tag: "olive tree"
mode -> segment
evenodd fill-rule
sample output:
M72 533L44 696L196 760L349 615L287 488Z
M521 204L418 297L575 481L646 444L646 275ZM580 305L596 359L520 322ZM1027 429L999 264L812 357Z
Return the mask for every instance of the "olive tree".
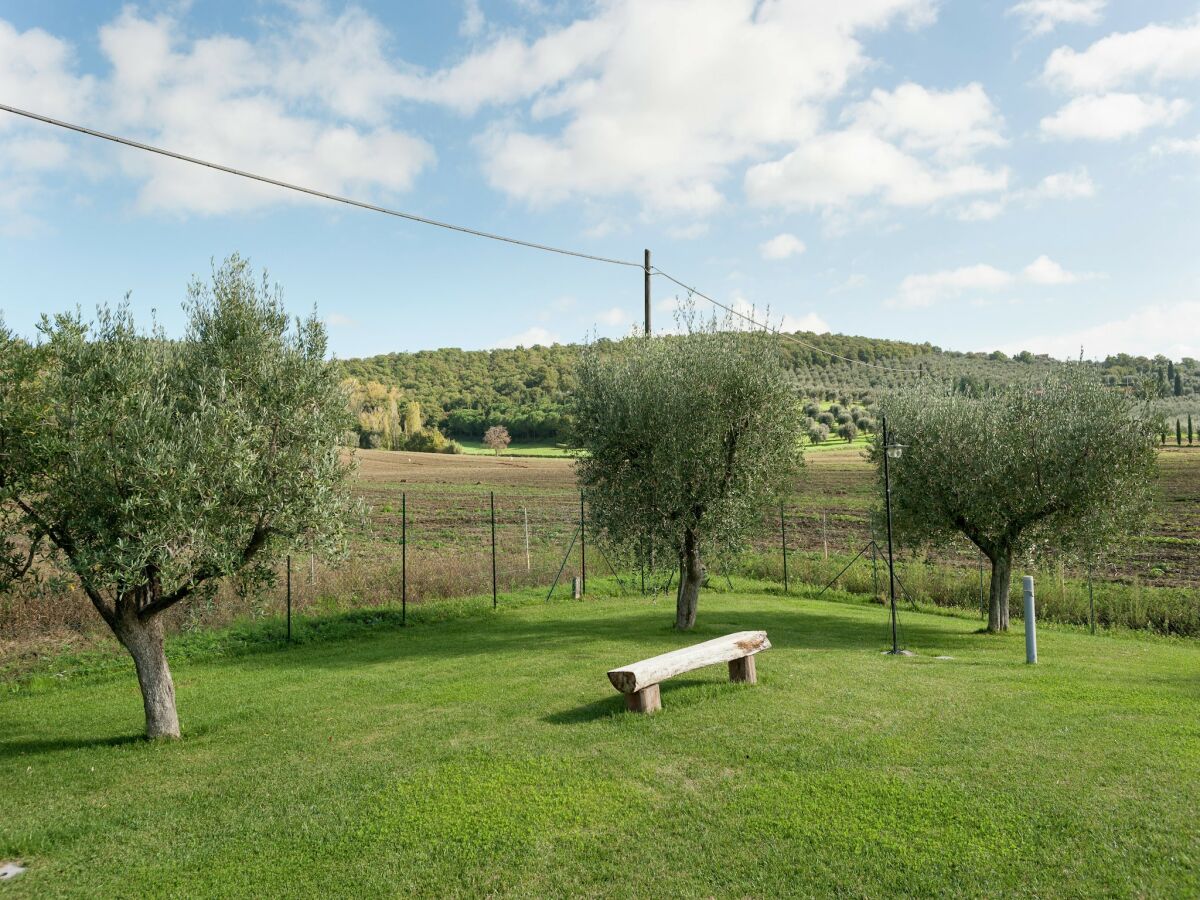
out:
M1073 363L1041 381L999 388L981 397L929 388L913 388L887 396L882 402L890 443L904 445L901 457L889 460L895 525L901 536L917 543L940 543L959 533L969 539L992 563L988 631L1005 631L1009 624L1009 592L1013 560L1020 556L1098 554L1142 522L1149 509L1155 466L1154 440L1157 422L1121 391L1102 384ZM882 434L870 451L882 479Z
M192 282L185 307L190 320L182 340L168 340L160 329L138 330L126 305L101 309L91 324L76 313L42 319L37 342L25 343L0 326L0 502L8 577L57 566L72 576L134 661L144 702L148 737L179 737L174 687L164 650L163 615L179 603L214 595L218 580L230 575L251 586L272 580L270 563L297 541L333 554L342 544L349 467L338 447L351 422L336 370L326 358L326 333L316 316L290 324L278 294L257 283L247 262L235 256L214 272L211 285Z
M577 459L577 475L589 502L591 519L609 541L630 555L679 567L676 628L689 630L695 623L699 592L705 576L705 557L737 551L764 508L797 474L801 465L802 403L791 382L774 341L766 336L726 330L732 325L714 320L678 337L638 337L591 347L581 360L572 409L576 443L583 451Z

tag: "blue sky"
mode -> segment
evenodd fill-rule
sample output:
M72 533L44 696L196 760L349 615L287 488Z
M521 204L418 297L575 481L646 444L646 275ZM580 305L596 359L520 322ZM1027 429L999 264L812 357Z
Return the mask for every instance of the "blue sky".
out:
M952 349L1027 349L1067 356L1128 352L1200 357L1200 6L1197 2L818 0L482 0L388 3L285 2L29 3L0 0L0 101L332 192L523 238L636 261L649 246L659 267L714 296L789 327L928 341ZM447 346L480 348L625 333L642 314L641 272L511 247L295 196L0 114L0 307L9 326L29 334L39 314L122 299L178 333L186 282L235 250L267 268L297 314L318 306L339 357ZM675 288L656 278L656 324L669 327Z

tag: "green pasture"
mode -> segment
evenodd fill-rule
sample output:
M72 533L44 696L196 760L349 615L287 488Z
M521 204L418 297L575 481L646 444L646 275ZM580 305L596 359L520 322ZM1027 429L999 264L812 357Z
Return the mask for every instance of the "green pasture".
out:
M571 451L563 445L551 442L514 442L500 455L504 456L531 457L564 458L571 456ZM495 456L495 451L485 446L481 441L459 440L466 454Z

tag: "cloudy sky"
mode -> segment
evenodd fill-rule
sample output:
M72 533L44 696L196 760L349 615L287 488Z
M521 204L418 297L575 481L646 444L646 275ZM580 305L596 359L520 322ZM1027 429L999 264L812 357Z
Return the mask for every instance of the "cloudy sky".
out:
M1067 356L1128 352L1200 356L1200 3L1147 0L595 0L408 0L404 3L272 2L29 3L0 0L0 102L313 187L472 226L631 261L651 247L657 266L715 296L794 328L930 341L952 349L1027 349ZM488 242L298 196L0 114L0 308L10 326L29 334L39 314L121 299L178 332L185 283L234 250L267 267L296 313L319 307L339 356L449 346L478 348L626 333L642 313L641 272ZM657 323L667 327L677 288L655 279Z

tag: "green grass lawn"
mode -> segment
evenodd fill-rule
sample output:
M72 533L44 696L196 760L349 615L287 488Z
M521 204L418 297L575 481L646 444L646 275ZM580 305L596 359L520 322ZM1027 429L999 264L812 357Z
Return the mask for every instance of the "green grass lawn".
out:
M552 442L545 443L539 442L514 442L504 451L503 456L564 458L569 456L570 452L567 448ZM482 441L458 440L467 455L484 455L491 456L495 455L493 450L485 446Z
M1200 882L1200 648L1191 643L1043 628L1039 666L1025 666L1023 637L975 635L977 620L907 612L903 633L916 658L885 657L886 612L880 607L763 595L705 593L695 634L672 633L670 603L637 598L513 606L401 629L383 624L341 639L314 638L311 624L294 647L188 659L180 648L175 669L185 740L156 746L140 741L141 705L131 676L68 678L9 691L0 702L0 859L21 859L30 871L0 888L0 896L406 896L779 896L784 895L1197 896ZM775 647L758 659L758 686L728 685L723 667L695 672L664 684L662 714L628 715L604 676L606 669L725 632L765 627Z

